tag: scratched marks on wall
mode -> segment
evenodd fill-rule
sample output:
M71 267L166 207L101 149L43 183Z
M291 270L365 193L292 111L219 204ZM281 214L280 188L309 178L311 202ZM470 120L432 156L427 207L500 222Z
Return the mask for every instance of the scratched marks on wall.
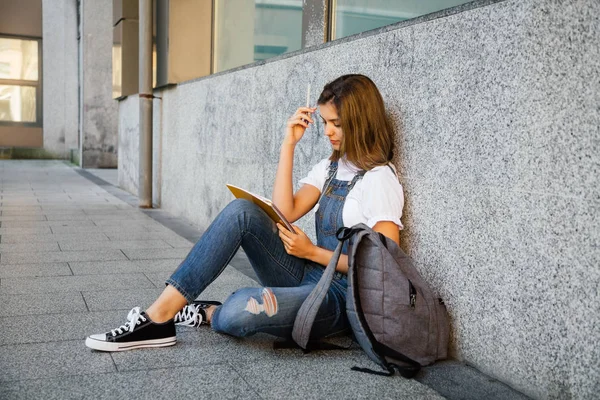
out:
M395 31L387 33L380 38L381 44L377 46L378 50L377 65L381 71L398 70L410 72L414 59L413 40L414 42L414 31L411 29L404 31Z
M285 102L282 103L293 101L294 107L287 112L292 115L298 107L306 106L306 96L308 83L311 87L310 106L316 106L317 100L322 88L322 84L316 78L323 79L321 71L322 69L319 61L312 58L307 58L304 62L298 63L289 71L286 82L285 91ZM322 146L318 146L322 130L315 114L312 114L316 123L307 130L303 139L297 147L296 155L300 165L312 165L322 156L321 152Z
M205 83L204 91L205 95L202 100L202 109L196 114L192 114L194 117L193 134L197 140L196 145L196 153L201 154L205 154L209 152L211 143L211 139L214 135L218 135L219 127L217 124L217 112L219 108L216 103L220 97L216 91L213 84Z

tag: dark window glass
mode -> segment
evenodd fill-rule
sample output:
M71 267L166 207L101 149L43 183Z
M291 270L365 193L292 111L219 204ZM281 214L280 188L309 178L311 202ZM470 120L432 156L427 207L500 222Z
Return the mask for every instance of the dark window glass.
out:
M302 0L215 0L215 51L214 68L215 72L226 70L300 49L302 37Z
M467 3L473 0L333 0L334 6L332 25L332 39L340 38L391 24L462 4Z

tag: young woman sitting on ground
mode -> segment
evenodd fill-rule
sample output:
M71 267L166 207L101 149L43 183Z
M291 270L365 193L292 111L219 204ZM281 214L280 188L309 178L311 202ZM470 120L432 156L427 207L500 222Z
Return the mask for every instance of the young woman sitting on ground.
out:
M319 112L333 151L330 157L319 162L301 182L301 188L293 194L292 173L295 148L310 124L314 123L312 116L317 108L301 107L288 119L273 190L273 201L290 222L294 222L315 208L317 243L313 243L301 229L294 225L295 234L274 222L257 206L246 200L234 200L221 212L168 280L166 288L154 303L143 313L138 306L130 311L125 324L106 333L88 336L85 344L92 349L107 351L122 351L136 348L170 346L176 343L176 324L196 326L208 323L215 331L241 337L261 332L290 339L297 312L320 278L338 242L335 235L339 227L364 223L398 243L403 203L403 192L392 163L395 130L386 116L383 100L375 84L364 75L344 75L327 84L318 100ZM345 313L348 261L346 243L336 269L336 276L315 320L310 340L345 332L349 327ZM263 287L238 289L223 303L195 300L223 271L241 245Z

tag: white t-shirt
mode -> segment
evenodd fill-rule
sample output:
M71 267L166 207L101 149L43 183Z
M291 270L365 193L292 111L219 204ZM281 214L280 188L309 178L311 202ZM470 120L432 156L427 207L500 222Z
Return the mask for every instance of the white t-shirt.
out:
M396 174L387 165L376 167L366 173L355 185L348 195L344 204L342 215L344 225L349 227L359 223L363 223L372 228L378 221L390 221L398 225L399 229L403 229L401 219L404 202L403 189ZM326 180L329 166L331 162L329 159L323 159L311 169L307 176L299 181L300 185L309 184L321 191ZM335 179L350 182L359 169L349 162L342 159L338 163L338 168ZM390 163L395 172L395 167Z

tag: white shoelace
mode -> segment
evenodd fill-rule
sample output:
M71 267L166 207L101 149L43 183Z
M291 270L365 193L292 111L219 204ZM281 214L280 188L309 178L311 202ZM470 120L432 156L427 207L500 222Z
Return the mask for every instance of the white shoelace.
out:
M175 324L183 326L187 326L196 327L200 326L202 319L202 314L200 314L197 308L193 305L186 305L182 310L178 312L174 318Z
M140 311L140 307L135 307L129 311L127 318L128 322L118 328L111 330L112 337L117 335L127 331L132 332L136 325L138 325L142 322L146 322L148 320L143 316L142 316Z

